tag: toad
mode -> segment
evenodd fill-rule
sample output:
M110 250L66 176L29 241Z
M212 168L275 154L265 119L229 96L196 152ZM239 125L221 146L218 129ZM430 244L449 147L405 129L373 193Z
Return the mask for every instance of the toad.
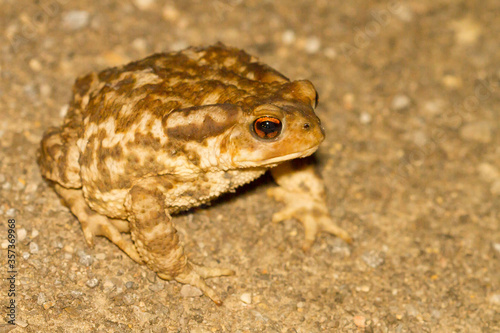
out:
M204 282L207 278L235 274L231 269L207 267L193 263L186 257L175 227L174 214L209 202L213 199L259 177L269 169L278 186L269 190L268 195L284 203L285 208L271 216L274 222L295 218L303 223L305 231L304 249L309 248L321 230L350 242L350 236L333 222L326 205L324 184L311 165L293 161L313 154L324 139L324 131L314 110L318 101L318 95L311 82L304 80L293 81L243 51L219 44L203 48L190 48L177 52L156 54L135 62L83 76L76 80L69 109L61 126L50 128L43 137L38 159L42 175L54 183L54 188L80 222L86 242L92 247L95 236L105 236L135 261L146 265L161 278L195 286L216 303L221 304L220 296ZM130 233L131 237L124 237L123 233Z

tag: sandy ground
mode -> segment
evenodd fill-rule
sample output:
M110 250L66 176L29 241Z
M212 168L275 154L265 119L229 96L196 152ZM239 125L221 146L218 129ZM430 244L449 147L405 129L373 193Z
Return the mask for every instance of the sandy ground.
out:
M0 332L170 332L500 332L500 152L499 111L500 89L500 2L496 0L353 1L252 1L248 0L182 1L137 0L133 1L1 0L0 5L0 232L2 277L7 275L8 219L15 218L17 232L15 293L17 326L5 325L10 283L3 279L0 288ZM70 97L70 88L76 76L147 56L153 52L176 50L192 45L210 44L217 41L243 48L293 79L306 78L314 82L321 96L318 111L328 136L316 155L319 169L327 183L330 209L337 222L355 237L352 246L328 235L321 235L309 253L302 252L303 228L296 220L274 225L269 220L280 205L267 199L264 191L274 185L268 176L202 209L197 209L175 219L189 255L195 263L234 268L238 275L208 280L226 301L220 306L177 283L161 281L145 267L137 265L108 240L99 237L93 250L86 246L79 224L40 175L34 156L45 128L60 124Z

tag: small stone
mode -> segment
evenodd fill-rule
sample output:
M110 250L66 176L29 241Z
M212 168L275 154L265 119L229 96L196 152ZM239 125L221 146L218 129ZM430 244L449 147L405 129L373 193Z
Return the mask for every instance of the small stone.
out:
M364 316L360 316L358 315L353 317L353 321L356 326L361 328L365 328L366 324L366 318Z
M125 287L128 289L133 289L134 287L134 283L133 281L129 281L125 283Z
M496 293L498 294L495 294L491 295L488 299L489 302L496 305L500 305L500 294Z
M43 305L46 301L46 299L44 293L40 292L37 298L37 304L39 305Z
M29 250L31 254L35 254L38 253L39 249L39 248L38 244L34 242L30 242L29 246Z
M55 302L53 301L47 301L49 302L45 302L43 305L43 307L46 311L47 310L51 308L55 305Z
M458 45L470 45L476 42L482 33L482 25L479 21L473 20L470 16L462 19L450 22L450 24L455 33L455 39Z
M409 316L414 317L418 316L419 312L418 311L413 305L409 304L407 304L406 307L406 311Z
M164 282L160 280L157 280L157 282L149 286L149 289L154 292L157 292L163 290L165 286L164 287Z
M162 10L162 18L168 21L176 21L179 17L180 14L178 10L172 4L168 4L164 6Z
M377 252L372 250L372 251L365 252L361 257L364 262L369 266L373 268L377 268L378 267L384 263L384 258Z
M2 249L7 249L10 243L9 244L8 240L3 240L0 246Z
M369 113L365 112L362 112L360 115L360 122L365 125L371 123L372 119L372 117Z
M91 255L87 254L83 251L79 251L77 254L79 257L79 263L87 267L91 266L93 262L93 259Z
M34 58L29 61L29 66L33 71L38 72L42 70L42 66L39 60Z
M198 297L203 295L202 291L199 289L193 286L189 285L183 285L181 289L180 294L181 296L186 298L191 297Z
M492 182L499 179L500 178L500 174L496 167L490 164L486 163L482 163L477 167L480 176L486 181L488 182Z
M324 50L324 54L327 58L331 59L331 60L336 58L338 54L336 50L332 47L329 47Z
M28 323L26 321L22 320L16 318L16 322L15 320L16 325L21 327L24 328L28 326Z
M282 42L287 45L293 44L295 42L296 38L295 32L292 30L286 30L282 35Z
M153 7L155 0L134 0L134 4L141 10L147 10Z
M244 293L240 296L240 300L244 303L247 304L251 304L252 302L252 297L251 293Z
M318 37L314 36L308 38L305 43L305 51L310 54L314 54L314 53L318 52L321 46L321 41Z
M113 282L111 280L107 279L106 279L103 284L103 287L105 291L108 291L114 288L115 286Z
M99 280L97 278L93 278L86 281L86 285L90 288L95 288L99 284Z
M128 293L124 295L123 299L126 304L129 305L133 304L137 298L137 295L136 295L132 293Z
M28 252L24 252L22 255L23 259L25 260L29 259L30 255L30 253Z
M143 38L137 38L132 41L132 46L136 51L141 52L145 52L147 47L147 43L145 39Z
M83 292L76 290L72 290L71 292L70 290L70 295L74 298L76 299L77 298L81 297L83 294Z
M99 253L95 255L96 259L101 260L105 260L106 258L106 254L104 253Z
M460 135L464 140L469 141L473 141L481 143L490 143L492 140L492 134L493 130L491 122L485 121L478 121L476 122L468 123L463 126L460 131Z
M89 22L90 15L89 12L81 10L74 10L64 13L63 16L62 20L63 22L63 26L68 29L74 31L79 30L87 26Z
M433 309L431 312L431 316L434 318L439 319L441 316L441 312L439 310Z
M15 208L11 208L6 211L6 215L9 217L15 217L16 213L16 209Z
M445 75L441 80L444 86L450 89L458 89L462 87L463 86L463 82L461 78L457 76L453 75Z
M366 285L364 285L357 287L356 290L363 292L369 292L370 290L370 286Z
M39 235L39 231L36 229L32 229L31 236L32 239L37 237Z
M492 246L493 249L500 254L500 243L493 243Z
M408 108L410 106L411 102L410 98L408 96L401 94L397 94L399 95L394 96L391 103L391 108L396 111L401 111Z
M63 247L63 251L67 252L65 253L70 253L70 254L74 253L74 248L70 245L66 245Z

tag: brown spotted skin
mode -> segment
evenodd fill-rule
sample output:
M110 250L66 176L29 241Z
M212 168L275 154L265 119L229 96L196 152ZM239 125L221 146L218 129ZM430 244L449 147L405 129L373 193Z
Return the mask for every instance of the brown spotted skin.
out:
M315 110L318 95L310 81L291 81L281 74L241 50L219 44L204 48L189 48L180 52L156 54L124 66L86 75L75 82L71 104L62 126L49 129L42 140L39 159L42 174L62 188L82 190L83 196L71 191L58 190L81 221L88 244L92 244L92 236L98 234L111 238L132 256L138 257L163 278L172 279L197 286L216 302L221 300L204 284L203 277L231 274L229 270L216 270L194 265L185 257L171 220L171 214L205 203L216 197L258 177L267 169L295 158L304 157L313 153L325 137ZM282 125L281 133L271 140L259 138L254 131L254 120L263 116L278 119ZM116 219L128 221L137 254L120 239ZM112 220L100 219L99 228L91 229L93 216L83 212L82 205L88 205L94 212ZM318 179L314 172L308 171L302 174Z

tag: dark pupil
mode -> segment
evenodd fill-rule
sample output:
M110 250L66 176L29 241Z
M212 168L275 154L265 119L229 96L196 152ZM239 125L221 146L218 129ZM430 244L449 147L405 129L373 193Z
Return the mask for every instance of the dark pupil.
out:
M280 124L270 121L264 121L259 124L260 130L261 130L266 134L274 133L275 132L279 130L281 126Z

